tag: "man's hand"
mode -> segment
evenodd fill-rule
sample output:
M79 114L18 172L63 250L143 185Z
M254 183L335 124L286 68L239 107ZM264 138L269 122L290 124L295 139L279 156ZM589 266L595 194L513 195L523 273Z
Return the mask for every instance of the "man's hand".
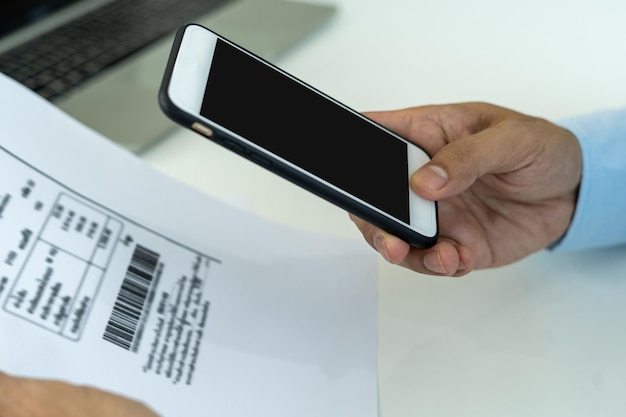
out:
M87 386L77 386L57 381L41 380L13 377L0 372L0 417L159 417L154 412L139 402Z
M568 131L550 122L485 103L464 103L452 105L418 107L396 111L366 113L369 117L424 148L434 158L412 175L411 186L422 197L439 202L440 239L432 248L418 249L355 217L351 216L367 241L389 261L423 273L461 277L474 269L500 266L520 259L549 245L563 235L569 225L574 212L582 168L581 150L575 137Z

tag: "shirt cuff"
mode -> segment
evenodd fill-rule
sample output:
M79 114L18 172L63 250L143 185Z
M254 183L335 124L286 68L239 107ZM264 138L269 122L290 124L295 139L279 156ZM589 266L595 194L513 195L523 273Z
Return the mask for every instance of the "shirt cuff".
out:
M564 120L556 123L572 132L576 136L581 147L583 160L583 169L577 205L571 224L563 237L549 248L556 251L569 251L619 245L626 243L626 173L626 108L617 110L610 110Z

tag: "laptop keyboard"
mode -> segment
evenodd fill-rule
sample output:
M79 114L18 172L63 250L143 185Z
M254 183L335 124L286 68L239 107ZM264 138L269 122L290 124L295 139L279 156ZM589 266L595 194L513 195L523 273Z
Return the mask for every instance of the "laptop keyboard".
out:
M0 71L22 83L48 100L58 99L85 81L164 36L168 35L184 24L226 3L229 0L115 0L104 6L0 55Z

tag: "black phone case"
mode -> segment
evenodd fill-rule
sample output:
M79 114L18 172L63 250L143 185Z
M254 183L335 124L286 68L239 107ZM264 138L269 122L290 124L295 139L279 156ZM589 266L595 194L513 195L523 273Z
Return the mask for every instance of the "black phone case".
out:
M432 237L424 236L402 225L391 220L372 209L356 202L337 191L307 176L278 160L271 159L233 137L216 126L187 113L178 108L170 99L167 92L178 50L181 44L184 31L190 25L201 26L193 23L182 27L177 31L170 54L161 86L159 92L159 104L163 112L175 122L202 135L202 133L192 127L196 123L209 128L214 133L210 136L203 135L209 139L231 150L249 160L271 171L297 185L378 227L404 240L413 246L425 248L434 245L438 238L438 232ZM259 58L268 65L275 68L273 64ZM438 223L438 212L436 207L436 220ZM256 56L252 52L245 50L250 54ZM215 34L223 39L221 35Z

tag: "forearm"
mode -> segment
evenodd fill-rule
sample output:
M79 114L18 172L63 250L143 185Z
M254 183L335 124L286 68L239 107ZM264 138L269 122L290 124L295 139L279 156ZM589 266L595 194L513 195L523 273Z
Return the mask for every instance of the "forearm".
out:
M558 124L569 130L578 138L583 154L583 171L576 210L569 228L561 241L552 248L558 251L566 251L626 244L626 107L618 110L609 110L560 121Z

